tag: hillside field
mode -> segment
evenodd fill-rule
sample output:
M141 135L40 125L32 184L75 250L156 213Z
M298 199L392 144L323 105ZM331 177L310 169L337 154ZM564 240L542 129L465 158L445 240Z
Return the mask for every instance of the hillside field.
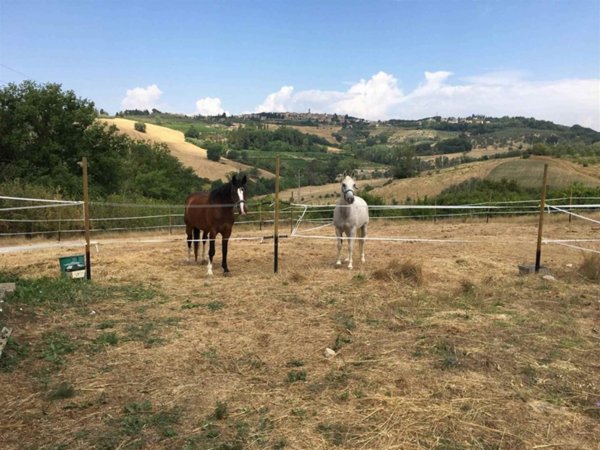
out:
M186 142L183 132L169 128L149 123L146 124L146 132L142 133L134 129L135 121L121 118L114 118L112 119L104 118L100 120L110 125L114 125L118 127L119 131L136 140L148 140L159 143L165 143L173 156L180 160L183 165L191 167L198 176L212 180L217 179L226 180L226 175L231 172L247 169L250 168L244 164L222 158L218 163L207 159L206 150L190 143ZM274 177L268 171L260 170L261 176L268 178Z
M541 190L544 163L549 163L548 184L553 187L567 188L571 183L576 182L591 186L600 186L600 170L599 166L584 167L561 159L542 157L532 157L527 159L518 158L496 159L474 162L435 171L424 172L418 177L402 179L369 179L356 181L360 190L367 186L374 188L371 193L385 200L388 204L395 200L401 204L405 203L409 199L413 200L434 197L440 194L444 189L472 178L490 179L498 181L503 178L516 180L520 184L526 187L537 188ZM281 193L281 199L288 201L293 194L295 202L316 203L326 203L328 198L339 196L340 188L339 182L325 185L319 186L304 186L299 189L289 189Z
M13 328L13 336L0 361L1 399L4 410L0 434L3 449L41 448L266 449L394 448L409 449L597 449L600 426L600 285L583 277L584 253L552 244L543 246L542 261L556 279L550 281L538 275L519 276L517 264L534 262L537 217L430 221L373 221L368 236L441 239L428 242L367 241L367 263L356 261L354 271L335 267L335 241L294 238L280 240L280 274L273 275L272 240L233 240L229 253L230 277L219 276L220 248L217 244L216 275L209 279L204 265L186 263L184 235L132 235L94 236L100 243L92 248L92 282L58 279L58 257L82 251L79 247L2 254L0 269L4 281L17 278L17 290L3 304L0 321ZM547 217L545 238L597 239L599 230L587 222L555 214ZM233 237L262 237L270 232L237 226ZM336 356L325 357L326 347L335 350ZM26 245L45 243L49 240L29 240ZM333 236L333 229L322 229L323 236Z

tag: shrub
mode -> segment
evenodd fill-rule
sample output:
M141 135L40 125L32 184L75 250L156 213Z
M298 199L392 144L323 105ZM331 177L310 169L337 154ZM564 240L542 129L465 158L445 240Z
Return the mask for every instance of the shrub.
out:
M223 152L223 148L221 144L215 143L209 143L207 146L207 158L210 160L215 161L219 161L221 156Z
M146 131L146 124L142 122L136 122L134 125L134 129L139 132L145 133Z
M187 138L192 138L196 139L200 138L200 133L192 124L184 134L184 136Z

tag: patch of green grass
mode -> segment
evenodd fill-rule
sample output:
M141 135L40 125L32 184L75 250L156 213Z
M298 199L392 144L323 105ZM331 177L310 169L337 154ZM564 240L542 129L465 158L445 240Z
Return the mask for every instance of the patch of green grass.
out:
M335 319L336 323L342 327L347 330L354 330L356 327L356 322L353 317L354 316L350 315L341 313L335 316Z
M203 352L201 354L203 358L207 360L212 362L216 361L217 357L218 357L216 349L211 347L207 350Z
M42 337L42 347L40 355L41 358L52 363L57 366L64 364L64 357L69 354L74 352L76 350L76 346L68 335L59 331L52 331L45 333Z
M217 311L223 309L225 306L224 302L220 301L214 301L201 305L212 311Z
M330 443L336 446L342 446L346 444L348 439L350 427L342 423L319 423L316 428L317 432L321 433Z
M102 330L112 328L117 324L117 321L115 320L107 320L100 323L96 326L96 328Z
M336 352L340 350L344 345L352 343L352 338L347 334L345 333L341 333L337 335L335 342L332 348Z
M560 348L569 349L578 348L582 346L584 342L581 338L577 337L565 337L560 339L558 344Z
M187 299L182 303L181 308L181 309L185 310L186 309L193 309L202 306L202 304L198 303L194 303L189 300L189 299Z
M131 341L142 341L146 347L152 347L164 343L164 339L157 333L158 323L154 321L146 322L139 324L130 324L125 327L126 336L125 336L124 340Z
M352 281L357 283L361 283L367 280L367 276L363 273L362 272L357 274L352 277Z
M94 343L97 345L102 346L110 345L111 346L116 346L118 343L118 337L116 333L117 332L106 332L104 333L103 333L95 339Z
M452 440L447 438L440 438L437 442L435 447L435 450L463 450L464 446L463 445Z
M521 368L520 372L523 376L525 381L527 385L533 385L537 384L538 380L538 373L536 369L532 366L528 365L522 368Z
M349 373L345 369L341 368L342 369L333 369L326 374L325 379L328 383L335 387L344 386L348 385L349 377Z
M223 420L229 416L228 408L226 403L221 401L217 401L216 404L215 409L211 417L217 420Z
M70 398L75 395L75 390L71 383L65 381L58 384L50 391L48 395L48 399L52 400L56 400Z
M85 280L74 280L62 277L53 278L45 277L34 279L24 279L11 277L16 284L16 290L8 296L12 303L36 306L47 306L53 308L80 306L101 300L119 298L133 301L150 300L158 295L157 291L139 284L113 285L105 285Z
M459 352L457 352L455 345L446 341L441 341L436 343L433 349L434 353L440 357L437 364L439 368L443 370L447 370L457 368L461 365L459 358Z
M287 382L290 383L294 383L300 381L306 381L306 371L304 370L292 370L288 372L287 377Z
M26 343L22 344L11 336L9 338L0 358L0 372L11 372L22 360L26 359L30 352L30 346Z
M292 408L291 414L296 417L303 418L307 417L307 413L306 409L300 408L294 408L293 410Z
M287 367L300 367L304 366L304 362L301 360L295 359L289 360L286 364Z

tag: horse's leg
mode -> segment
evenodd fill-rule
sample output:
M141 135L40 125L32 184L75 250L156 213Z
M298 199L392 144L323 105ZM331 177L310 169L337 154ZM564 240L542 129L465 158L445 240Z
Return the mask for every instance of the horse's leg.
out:
M215 245L216 233L210 232L209 235L209 258L207 268L207 274L212 276L213 274L212 266L213 258L215 254Z
M357 235L357 229L353 226L350 230L348 237L348 269L352 269L353 267L353 260L352 256L353 250L353 244L355 239Z
M224 275L228 275L229 271L227 264L228 244L229 239L230 235L230 232L224 232L226 233L222 233L222 267L224 271Z
M197 262L198 254L199 243L200 235L200 231L198 228L194 228L193 230L194 240L194 258L195 262Z
M341 265L341 251L343 244L342 230L341 229L336 227L337 245L337 257L336 264L337 266Z
M204 231L202 237L202 255L201 264L204 264L206 261L206 244L209 234L207 231Z
M360 243L361 262L364 263L365 261L365 256L364 247L366 239L367 229L367 224L365 224L359 229L361 235L359 243Z
M188 263L191 262L191 250L192 246L193 232L192 227L186 226L187 244L188 250L187 259Z

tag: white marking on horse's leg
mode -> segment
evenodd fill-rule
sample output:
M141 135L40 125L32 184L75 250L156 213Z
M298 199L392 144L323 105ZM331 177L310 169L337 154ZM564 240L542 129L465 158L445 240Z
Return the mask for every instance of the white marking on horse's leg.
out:
M212 263L209 259L207 267L207 275L211 276L213 275L212 264Z
M203 240L202 245L202 257L201 262L203 265L206 260L205 256L206 254L206 241Z

